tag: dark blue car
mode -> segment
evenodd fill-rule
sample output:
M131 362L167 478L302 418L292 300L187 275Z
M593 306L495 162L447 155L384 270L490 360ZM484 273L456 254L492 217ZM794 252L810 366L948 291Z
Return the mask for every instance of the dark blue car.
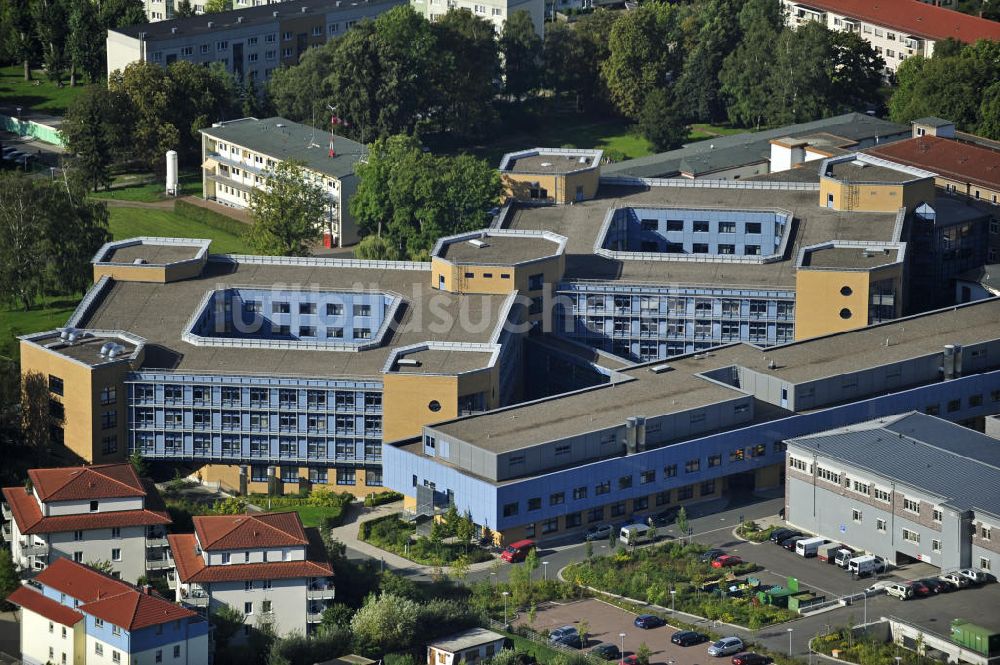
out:
M637 616L634 621L635 626L642 629L651 629L666 625L666 621L663 619L657 616L649 614L643 614Z

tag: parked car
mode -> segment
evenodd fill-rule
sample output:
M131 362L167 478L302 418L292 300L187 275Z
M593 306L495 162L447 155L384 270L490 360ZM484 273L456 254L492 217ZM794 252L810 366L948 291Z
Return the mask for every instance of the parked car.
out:
M866 595L873 595L887 592L889 587L897 583L890 580L882 580L874 583L866 588L865 591Z
M771 658L767 656L753 652L743 652L733 656L731 661L733 665L767 665L772 662Z
M20 158L25 156L25 153L15 150L13 151L7 152L3 154L3 159L10 161L15 161Z
M575 626L567 625L552 630L549 634L549 638L550 642L556 642L568 636L574 635L578 636L578 630Z
M551 644L564 646L576 649L582 649L584 646L580 634L570 634L550 642Z
M723 555L713 560L711 564L713 568L722 568L735 566L744 563L740 557L733 555Z
M649 518L653 527L665 527L674 523L679 512L679 507L670 508L654 515Z
M785 549L790 551L794 551L798 542L807 538L807 536L801 535L797 535L786 539L779 544Z
M888 595L902 600L908 600L914 596L914 589L910 584L904 583L892 582L884 589Z
M920 581L911 581L907 583L911 588L914 597L924 597L932 595L934 593L931 588Z
M20 153L18 148L11 146L7 146L2 149L2 159L9 159L9 155L16 153Z
M648 614L637 615L634 621L634 625L642 629L651 629L666 625L666 621L659 616Z
M983 584L989 581L989 577L987 573L979 569L968 568L957 571L959 574L969 579L971 585Z
M589 528L585 535L585 540L589 541L604 540L609 539L610 535L614 530L613 526L609 524L602 524Z
M771 534L770 540L776 544L780 544L789 538L803 535L801 531L785 528L777 530Z
M704 562L712 562L717 558L726 554L722 549L713 548L706 551L699 556L699 561Z
M738 637L732 636L722 638L710 645L707 651L709 656L720 657L735 654L744 650L744 642Z
M708 641L708 637L706 635L693 631L685 630L683 631L675 632L671 637L671 642L674 644L685 647L696 645Z
M620 659L622 655L618 646L610 643L602 643L590 649L589 653L593 656L607 661Z
M919 581L930 589L933 594L938 594L944 592L950 591L952 587L948 583L936 578L927 578L919 580Z
M960 589L968 587L971 583L971 580L957 572L941 574L938 579L950 585L955 589Z
M531 540L522 540L511 544L506 547L501 554L501 559L510 563L514 563L522 561L526 558L528 552L535 548L535 543Z

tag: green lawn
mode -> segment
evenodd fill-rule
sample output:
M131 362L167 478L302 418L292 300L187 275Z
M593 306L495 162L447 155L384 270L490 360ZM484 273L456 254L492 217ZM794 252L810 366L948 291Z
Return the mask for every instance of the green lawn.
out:
M110 214L109 229L115 240L124 239L139 236L157 236L187 238L203 238L212 240L210 251L214 253L253 253L243 239L235 235L166 210L138 208L113 207L108 209Z
M23 81L23 67L19 66L0 67L0 102L8 106L22 106L25 111L32 110L59 116L64 115L71 101L87 87L79 84L75 87L69 87L67 78L61 88L47 79L44 72L37 70L33 72L34 81Z
M688 138L689 141L697 141L715 137L716 136L723 136L741 133L751 131L743 128L737 128L726 125L713 125L705 123L697 123L690 126L690 130Z
M339 517L343 512L343 507L338 507L303 505L293 505L291 506L282 506L274 510L288 511L290 510L298 513L304 527L322 527L324 520L328 517Z
M54 298L44 298L29 311L24 311L18 308L9 309L5 307L0 310L0 356L17 359L19 355L19 345L16 336L24 334L53 329L64 325L76 306L77 300L70 297L62 296Z
M126 176L119 176L112 185L112 189L89 193L92 198L107 200L117 200L147 202L166 201L165 184L162 179L150 180L148 176L138 178ZM188 172L180 174L179 181L180 195L201 195L201 172Z

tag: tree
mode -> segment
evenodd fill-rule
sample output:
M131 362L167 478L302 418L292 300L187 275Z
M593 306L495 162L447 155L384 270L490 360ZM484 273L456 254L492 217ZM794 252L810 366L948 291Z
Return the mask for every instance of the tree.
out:
M679 147L687 139L688 129L677 107L669 92L662 88L651 90L646 96L638 122L639 131L651 142L654 151L661 152Z
M686 537L689 526L688 518L685 507L681 506L676 516L675 523L682 537Z
M540 82L541 74L540 64L543 42L537 34L530 14L524 10L519 10L512 13L504 24L500 40L500 50L503 58L505 78L504 92L514 99L518 99L537 88Z
M726 57L719 77L721 89L727 100L727 111L730 121L741 126L758 128L764 123L766 116L765 110L771 97L770 84L772 80L770 76L774 65L774 46L783 28L782 10L776 0L748 0L739 12L739 21L742 37L736 49Z
M325 630L335 627L345 627L349 628L351 620L354 614L355 610L348 606L342 603L335 603L324 609L322 616L321 627Z
M25 82L31 80L31 61L37 55L38 45L35 33L34 20L32 14L30 0L9 0L6 4L6 16L9 27L9 33L13 38L10 45L12 54L23 64Z
M769 81L770 96L766 107L767 123L773 125L784 125L822 117L830 113L829 101L833 92L827 74L828 58L832 51L832 35L830 30L816 22L810 21L795 30L786 29L781 32L776 43L771 45L775 53Z
M99 5L99 18L103 29L118 28L131 25L144 24L148 22L144 6L143 0L100 0Z
M246 615L226 603L210 614L210 621L214 629L213 634L217 653L224 652L232 639L245 623Z
M539 568L540 562L537 551L537 548L532 547L527 554L524 561L524 567L529 571L529 575Z
M983 94L980 109L980 119L978 129L978 133L983 136L996 140L1000 140L1000 81L985 89Z
M613 101L620 112L630 118L638 118L648 91L665 87L681 61L678 47L667 48L663 45L674 43L677 36L676 11L673 6L663 3L642 4L636 9L625 14L614 24L609 39L609 57L602 65L602 74Z
M92 2L71 2L70 7L68 31L66 46L66 55L70 68L70 86L75 86L77 74L86 74L90 82L96 82L100 77L104 67L102 56L102 43L94 37L100 33L97 10Z
M579 621L577 625L579 637L583 648L587 648L588 637L590 633L590 629L589 622L584 619Z
M74 155L73 166L92 190L97 191L99 187L108 188L111 183L110 166L115 160L117 123L120 104L128 104L123 96L102 86L92 86L71 102L61 127L61 132L67 149Z
M466 551L468 551L468 545L475 536L476 526L469 511L466 511L461 517L455 527L454 532L456 537L463 545Z
M644 642L642 642L636 652L636 658L638 665L649 665L652 652L648 645Z
M43 461L48 455L48 451L51 440L51 428L54 423L53 413L50 407L49 390L47 379L42 373L32 370L25 373L22 378L21 403L21 422L22 440L24 444L35 451L35 455Z
M191 0L180 0L177 4L174 13L174 18L188 18L196 15L196 13L190 1Z
M382 594L378 596L371 596L352 618L351 629L356 645L361 652L370 651L393 651L407 648L413 635L419 634L416 629L421 607L412 600L390 594Z
M205 13L218 13L233 10L233 4L232 0L208 0L205 4Z
M475 15L467 9L452 9L430 26L438 47L437 74L439 78L438 94L441 105L441 113L435 115L435 124L439 130L451 132L456 135L476 138L484 136L498 119L492 101L497 91L495 83L500 77L500 55L493 24L488 19Z
M354 256L359 259L370 260L387 260L394 261L401 260L403 257L398 247L394 246L389 239L375 235L370 235L361 239L354 249Z
M720 92L719 78L724 60L740 41L738 15L740 3L733 0L710 0L699 7L700 28L692 48L686 56L676 85L675 96L679 103L681 112L685 119L709 122L717 121L725 116L725 105Z
M104 559L105 560L94 560L85 562L85 565L98 571L110 575L114 572L112 561Z
M299 633L293 633L271 643L267 655L267 665L309 665L329 659L330 654L349 653L351 646L351 634L344 628L338 627L333 629L306 636Z
M59 83L66 65L65 50L67 35L68 9L62 0L31 0L31 12L33 17L38 38L42 46L43 61L48 77L54 82Z
M252 223L246 237L250 245L260 254L287 256L308 256L311 245L321 238L324 224L329 214L329 202L322 188L308 180L302 166L294 161L286 161L279 164L274 171L267 175L268 190L254 189L251 193L249 205Z
M9 595L21 586L17 569L13 561L10 550L5 547L0 549L0 610L5 611L13 610L14 606L6 600Z

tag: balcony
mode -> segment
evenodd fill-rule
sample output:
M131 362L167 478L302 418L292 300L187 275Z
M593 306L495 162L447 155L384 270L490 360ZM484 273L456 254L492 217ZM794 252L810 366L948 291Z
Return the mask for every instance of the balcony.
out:
M333 584L323 585L325 584L312 584L307 589L307 600L331 600L335 598L335 588Z
M12 518L12 512L8 504L5 502L0 505L0 510L2 510L3 519L9 522Z
M313 611L313 608L309 608L311 609L307 612L307 623L322 623L323 614L322 610L317 612Z
M44 543L27 542L23 541L21 549L23 555L28 556L47 556L49 551L48 545Z
M157 533L148 533L146 537L146 548L159 548L168 546L168 541L164 532L159 532Z
M152 559L147 558L146 563L146 567L147 571L153 571L164 570L174 568L174 562L168 557L164 557Z
M2 536L6 541L10 542L12 538L11 533L11 525L9 521L3 523L2 528Z
M206 595L202 595L196 596L192 595L182 600L182 603L190 607L199 608L206 608L209 606L210 598Z

